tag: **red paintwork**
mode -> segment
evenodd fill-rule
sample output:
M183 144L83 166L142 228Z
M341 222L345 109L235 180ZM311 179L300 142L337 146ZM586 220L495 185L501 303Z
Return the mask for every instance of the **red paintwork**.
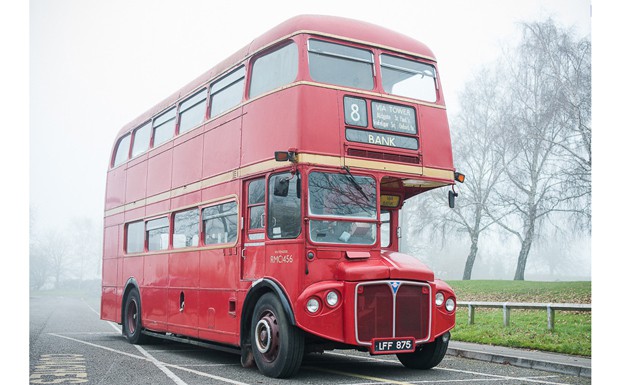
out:
M239 63L250 68L252 56L285 36L299 46L299 70L295 85L252 100L245 98L241 105L119 166L109 168L106 189L101 318L121 323L123 295L128 282L135 282L141 294L143 326L152 330L175 333L239 346L244 302L254 279L267 278L278 284L291 304L298 327L317 336L353 345L357 344L354 333L355 286L358 281L401 280L423 281L430 284L432 299L437 290L444 291L446 299L455 295L446 284L435 279L432 271L412 257L398 252L398 241L381 251L378 238L376 246L316 245L309 240L306 221L302 221L301 236L292 240L249 240L245 229L240 230L235 244L218 248L198 247L178 250L125 254L125 223L167 215L184 208L203 207L213 201L238 201L239 225L247 214L243 182L255 178L291 169L292 163L285 162L275 167L260 165L272 159L275 151L294 149L300 154L313 155L316 162L298 164L297 168L302 176L302 191L307 191L307 175L313 169L337 171L341 168L321 163L321 155L343 160L349 148L420 157L420 167L453 172L451 144L440 79L437 102L432 105L388 97L378 83L368 94L330 86L326 87L312 81L307 70L306 40L316 32L323 40L345 39L345 44L368 48L364 42L374 46L372 53L391 52L387 47L419 55L418 60L435 65L432 52L420 42L384 28L348 19L319 16L300 16L289 20L262 35L221 63L135 119L120 130L117 140ZM343 99L345 95L413 106L418 114L420 150L415 151L346 142L344 138ZM342 299L335 308L328 308L323 300L322 309L313 316L306 311L305 304L310 296L322 297L331 289L337 289ZM454 326L454 315L435 307L433 300L431 330L432 340ZM372 170L351 166L351 172L373 176L379 182L389 177L399 181L417 176L396 171ZM426 191L420 187L385 187L381 190L407 197ZM454 183L451 177L438 177L428 174L416 178L445 185ZM391 231L394 240L398 221L398 211L393 211ZM289 255L291 263L274 263L270 257ZM302 198L302 218L307 217L307 195ZM311 261L305 257L311 250L315 256ZM181 310L180 293L186 299ZM377 165L377 159L365 159Z

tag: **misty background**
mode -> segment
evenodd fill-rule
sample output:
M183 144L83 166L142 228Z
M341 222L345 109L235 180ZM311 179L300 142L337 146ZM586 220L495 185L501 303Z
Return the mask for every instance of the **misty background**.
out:
M366 1L314 1L310 4L281 1L214 3L203 1L125 1L31 0L29 13L30 105L28 234L29 254L29 284L31 289L97 289L101 272L102 224L106 172L114 138L122 126L278 23L298 14L328 14L367 21L403 33L426 43L435 53L445 95L455 154L455 167L467 176L465 184L457 185L457 209L447 208L447 188L414 198L406 204L403 220L402 250L423 260L443 279L590 280L592 275L591 206L591 13L589 0L459 1L385 1L379 5ZM473 257L468 274L465 265Z

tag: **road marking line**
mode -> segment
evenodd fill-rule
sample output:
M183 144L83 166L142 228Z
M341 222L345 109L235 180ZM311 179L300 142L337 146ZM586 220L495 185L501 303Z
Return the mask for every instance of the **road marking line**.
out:
M309 366L302 366L302 368L336 374L351 377L359 378L384 383L396 384L405 385L412 385L415 383L409 382L405 382L394 380L376 377L363 375L352 373L336 370L322 368Z
M159 369L177 385L187 385L187 383L182 380L177 376L168 368L165 366L158 360L145 350L145 349L138 345L134 345L137 350L139 351L151 362Z
M529 379L533 376L523 377L518 377L506 376L484 373L464 370L454 369L439 367L435 367L434 370L440 370L463 373L481 376L492 377L492 378L508 380L515 380L527 382L531 382L539 384L558 385L571 385L566 383L543 381L539 379ZM349 356L345 354L341 353L331 352L326 352L325 354L341 356L350 357L356 357L369 360L397 364L401 364L397 361L378 358L373 357L369 357L354 355Z
M201 376L206 377L224 382L233 384L238 385L251 385L246 383L245 383L199 371L172 364L170 364L163 362L159 362L163 365L169 368L173 368L185 371L194 374ZM50 335L69 340L90 346L102 349L138 359L148 361L147 357L133 354L114 349L104 346L84 341L70 337L54 333L47 333ZM111 323L109 323L115 328L117 326Z
M518 377L497 375L477 372L446 368L442 368L438 367L435 369L439 370L450 371L462 373L472 374L492 377L509 380L515 380L528 382L532 382L538 384L561 385L569 385L571 384L564 383L544 381L537 379L530 379L530 377Z

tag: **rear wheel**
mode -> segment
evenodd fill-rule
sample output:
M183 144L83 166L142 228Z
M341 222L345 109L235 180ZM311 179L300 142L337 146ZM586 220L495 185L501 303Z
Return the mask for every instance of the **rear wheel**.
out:
M304 339L303 332L291 324L285 314L281 303L273 293L268 293L259 298L253 313L251 331L252 352L257 366L261 373L269 377L282 378L289 377L297 373L302 362L304 351Z
M397 357L404 366L413 369L421 369L423 370L430 369L438 365L444 357L446 353L450 337L450 333L448 332L438 338L433 342L417 346L415 351L412 353L407 353L397 354Z
M123 331L129 342L133 344L141 344L146 342L147 336L142 333L141 312L141 303L138 289L132 288L129 293L125 302L124 310Z

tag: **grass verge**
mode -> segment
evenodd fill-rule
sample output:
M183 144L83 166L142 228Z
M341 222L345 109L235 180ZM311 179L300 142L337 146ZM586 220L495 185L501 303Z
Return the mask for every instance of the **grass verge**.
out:
M467 307L457 309L456 326L452 333L452 339L459 341L531 349L586 356L591 356L591 312L572 312L556 311L555 320L555 331L547 330L546 310L511 310L510 324L507 328L503 326L502 309L476 309L475 325L467 325L468 318ZM519 281L450 281L449 283L457 293L457 301L527 302L558 303L591 303L591 282L541 282Z

